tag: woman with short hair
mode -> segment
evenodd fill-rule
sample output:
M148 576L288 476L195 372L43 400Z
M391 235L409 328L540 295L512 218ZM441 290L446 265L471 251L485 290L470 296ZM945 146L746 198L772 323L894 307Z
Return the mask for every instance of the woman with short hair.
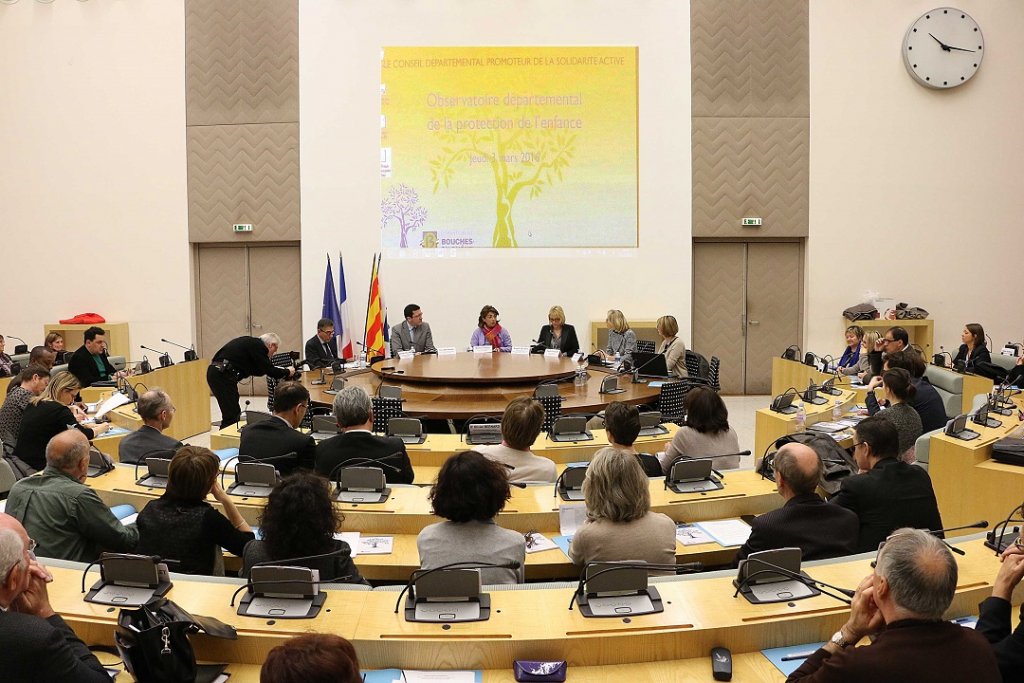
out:
M79 381L69 372L62 372L55 375L41 394L32 398L23 413L18 435L15 455L37 471L46 468L45 450L48 443L52 437L70 428L77 428L90 440L106 432L111 426L107 423L99 423L86 426L79 422L85 419L85 414L76 407L71 407L81 387Z
M651 504L649 482L637 460L612 448L601 448L588 466L582 487L587 509L587 520L575 533L569 546L569 556L574 563L583 565L596 561L624 561L635 560L658 564L675 564L676 547L675 522L666 515L649 511Z
M613 360L618 356L621 360L632 361L632 354L636 349L636 334L630 327L622 311L615 309L610 309L606 316L606 326L609 330L607 343L605 349L598 350L597 354L604 360Z
M574 326L565 323L565 314L561 306L555 305L550 308L548 315L548 324L542 327L537 337L536 352L541 353L548 349L558 349L561 355L568 356L575 354L579 351L579 345Z
M223 548L241 557L247 543L253 540L254 534L228 495L221 488L218 481L220 459L205 447L186 445L177 450L170 462L166 489L161 497L148 503L139 514L137 524L139 531L138 553L157 556L177 562L170 565L173 571L186 574L209 575L223 575L223 565L217 561ZM223 508L223 515L205 500L210 493Z
M290 639L270 650L260 671L260 683L359 683L364 680L361 676L358 658L354 648L348 640L334 634L308 633Z
M481 309L478 321L478 326L471 336L470 345L474 347L490 345L494 351L510 352L512 348L512 341L509 333L500 324L498 318L499 312L494 306L486 305Z
M698 386L690 390L684 398L685 423L676 433L660 458L663 471L667 475L672 463L681 456L693 458L712 456L727 456L715 458L712 465L716 470L739 467L740 455L734 455L740 451L737 432L730 425L728 419L728 410L720 395L709 387Z
M847 375L856 374L858 365L863 352L866 358L866 353L863 348L864 332L863 328L857 325L851 325L846 328L845 334L846 346L835 368L836 372Z
M511 496L506 468L475 451L466 451L450 456L442 466L429 494L434 514L447 520L427 526L418 534L417 543L421 568L431 569L455 562L519 563L517 568L486 568L481 570L483 582L489 584L522 583L524 578L525 538L521 533L499 527L494 520Z
M247 578L254 565L279 562L312 556L333 555L329 557L296 561L295 565L319 568L321 583L365 583L351 557L351 549L347 542L334 538L344 518L334 506L330 496L329 481L308 471L300 471L281 480L271 492L259 522L260 540L252 540L244 547L242 576Z
M685 362L686 352L685 343L677 337L679 329L676 319L670 315L659 317L656 324L657 331L662 339L661 347L658 352L664 356L667 369L670 376L678 378L689 377Z

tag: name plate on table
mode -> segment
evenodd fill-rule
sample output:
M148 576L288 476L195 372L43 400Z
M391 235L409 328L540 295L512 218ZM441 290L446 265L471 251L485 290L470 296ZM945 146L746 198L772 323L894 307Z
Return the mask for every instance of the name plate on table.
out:
M545 349L544 354L544 358L556 358L556 359L560 357L561 353L559 349Z
M437 347L437 356L455 356L457 352L456 347L452 347Z
M511 355L529 355L531 350L531 346L516 346L514 345L511 350Z
M493 351L493 347L490 345L478 345L472 347L472 352L475 354L491 354Z
M586 354L581 351L573 355L572 358L575 362L580 363L586 358Z
M402 360L406 360L411 359L415 357L415 351L411 350L405 351L398 351L398 358Z

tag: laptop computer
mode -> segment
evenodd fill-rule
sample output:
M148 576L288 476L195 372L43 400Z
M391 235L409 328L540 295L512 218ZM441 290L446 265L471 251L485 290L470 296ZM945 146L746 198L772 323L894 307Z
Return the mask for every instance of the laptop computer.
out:
M633 361L632 366L634 370L638 372L639 376L648 377L668 377L669 375L664 354L638 351L634 351L632 355Z

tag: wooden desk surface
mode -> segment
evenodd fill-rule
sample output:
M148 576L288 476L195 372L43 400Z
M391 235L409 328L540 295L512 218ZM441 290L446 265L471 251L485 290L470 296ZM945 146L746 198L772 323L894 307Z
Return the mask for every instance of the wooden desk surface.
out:
M603 666L704 658L713 646L727 646L734 654L755 653L761 649L826 640L846 619L849 607L824 595L788 603L753 605L733 596L732 576L699 577L657 585L665 605L663 613L620 619L585 619L577 609L567 610L572 588L491 591L492 611L489 621L445 625L408 623L394 611L397 592L328 591L325 606L317 620L269 620L238 617L228 602L237 585L178 579L168 595L189 612L216 617L239 628L237 642L199 637L193 640L199 657L206 660L258 664L272 647L297 634L311 630L336 633L353 641L364 668L465 669L509 670L513 659L566 659L571 666ZM86 642L110 644L117 614L114 608L85 603L79 591L80 571L53 567L55 581L50 587L51 604ZM989 595L1000 561L976 539L961 543L967 554L957 558L960 578L948 617L975 614L978 603ZM864 557L805 568L812 577L852 589L870 572L870 558Z
M756 411L755 418L755 441L753 454L756 460L760 459L772 443L780 437L797 431L795 420L796 414L785 414L772 411L768 408L763 408ZM840 401L844 414L850 410L856 402L855 392L848 390L843 390L839 396L832 396L822 395L826 400L825 404L818 405L804 403L806 415L805 425L809 425L819 422L832 420L832 409L836 400ZM792 405L797 405L804 402L798 400Z
M439 384L461 384L484 385L518 383L536 384L540 382L571 376L576 372L577 364L569 357L550 358L541 354L515 355L508 353L479 354L463 352L452 356L421 354L408 359L392 358L378 361L370 366L377 378L401 385L411 382Z

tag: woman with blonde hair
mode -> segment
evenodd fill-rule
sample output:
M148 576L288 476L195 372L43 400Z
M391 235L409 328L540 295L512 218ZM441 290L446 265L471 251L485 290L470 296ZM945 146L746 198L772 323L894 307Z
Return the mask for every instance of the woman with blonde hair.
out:
M846 375L855 375L862 381L870 379L871 369L869 358L869 353L876 345L881 337L880 332L873 330L865 332L861 345L861 349L857 364L851 367L841 369L840 372Z
M582 487L587 509L587 520L577 531L570 544L569 555L574 563L581 564L596 561L619 561L636 560L656 564L675 564L675 522L665 514L650 512L651 502L648 479L636 458L609 447L598 451L588 466Z
M679 329L676 319L670 315L659 317L656 323L656 329L662 340L662 345L658 352L665 356L666 367L670 376L680 378L689 376L685 362L686 350L685 343L677 337Z
M622 312L617 309L609 309L606 318L606 326L609 330L607 344L605 349L598 350L597 354L604 360L612 360L618 355L621 359L631 361L633 352L636 348L636 334L630 327Z
M80 382L69 372L61 372L51 377L51 381L43 392L31 400L22 417L15 455L37 471L46 467L45 449L52 437L70 428L77 428L91 441L94 437L105 433L111 425L105 423L99 423L88 426L79 423L86 417L76 407L74 412L71 407L80 388Z
M542 353L548 349L558 349L561 355L570 356L579 351L579 342L573 325L565 323L565 314L561 306L555 305L550 308L548 315L548 324L542 327L537 337L537 342L534 348L534 353Z

